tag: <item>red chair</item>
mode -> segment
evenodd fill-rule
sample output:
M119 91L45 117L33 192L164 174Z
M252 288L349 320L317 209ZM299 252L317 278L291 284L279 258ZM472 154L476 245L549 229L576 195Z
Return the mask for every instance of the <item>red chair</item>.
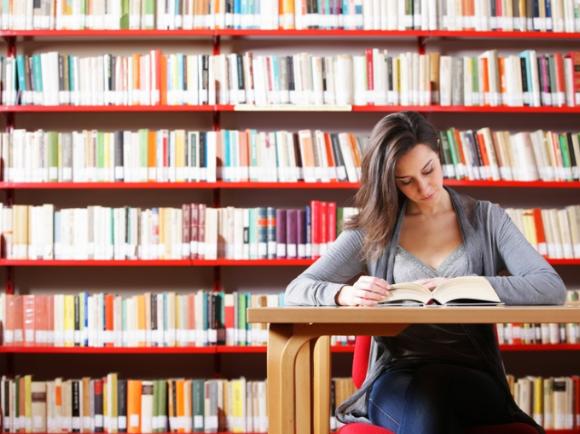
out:
M354 384L358 388L361 386L365 379L368 366L371 341L371 336L357 336L355 345L352 370L352 376ZM538 432L533 426L522 423L512 423L508 424L484 426L470 428L465 434L538 434ZM387 429L364 423L352 423L345 425L339 429L338 434L395 434Z

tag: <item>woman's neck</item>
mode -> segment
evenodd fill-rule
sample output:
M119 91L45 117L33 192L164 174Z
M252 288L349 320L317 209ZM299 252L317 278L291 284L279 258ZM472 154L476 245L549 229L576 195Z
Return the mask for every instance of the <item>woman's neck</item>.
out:
M437 200L432 203L420 203L412 201L409 201L407 205L406 212L407 215L424 216L428 217L447 212L453 209L453 207L449 193L444 189L442 189Z

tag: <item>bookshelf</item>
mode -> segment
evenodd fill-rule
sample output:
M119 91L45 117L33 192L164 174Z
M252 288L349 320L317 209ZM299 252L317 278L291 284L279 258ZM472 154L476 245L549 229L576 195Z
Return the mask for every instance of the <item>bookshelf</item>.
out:
M355 30L251 30L231 29L201 30L46 30L0 31L6 45L6 53L14 53L19 45L38 42L45 46L71 42L103 40L107 43L129 44L133 41L163 43L196 41L209 42L210 51L218 55L225 44L280 41L291 45L293 41L308 42L326 47L334 41L368 41L369 47L377 37L383 40L402 40L416 44L417 52L424 53L428 44L449 40L456 41L484 40L492 44L523 40L532 44L537 41L547 44L577 44L580 40L579 32L443 31L406 30L402 31ZM449 115L482 116L491 127L507 115L531 119L539 125L548 117L552 119L565 115L572 117L580 113L580 107L544 107L397 105L291 106L257 106L244 104L170 105L119 106L75 105L46 106L40 105L1 105L0 112L4 115L7 128L19 125L19 116L28 117L28 125L34 117L52 119L63 114L96 116L106 125L117 115L126 117L114 122L119 125L142 114L152 116L159 113L162 120L170 120L172 115L190 116L205 115L206 127L217 129L235 122L236 116L249 115L253 123L261 124L261 116L267 116L264 121L267 126L284 124L284 120L272 118L279 112L286 116L296 113L316 119L338 112L364 117L359 123L369 126L384 113L403 110L416 110L445 125ZM7 203L18 203L22 197L48 201L52 195L65 194L70 191L78 198L101 192L121 195L131 202L132 194L142 191L151 192L158 201L164 193L186 194L196 190L207 190L206 200L216 206L227 203L238 192L243 196L241 200L250 201L256 193L273 199L279 190L309 197L325 194L342 199L351 195L359 184L349 182L216 182L156 182L14 183L0 182ZM158 268L160 273L170 273L176 268L185 271L195 267L213 268L210 279L216 288L224 281L223 270L233 268L239 270L230 281L255 272L255 267L267 267L266 278L275 280L277 271L286 268L293 272L312 264L312 259L229 260L28 260L1 259L0 264L4 271L7 292L13 291L22 270L43 273L43 268L89 268L87 276L101 271L91 271L94 266L104 270L130 268ZM192 347L99 348L23 346L0 346L0 352L8 359L8 366L14 368L10 358L34 355L57 356L66 365L71 355L155 355L159 356L186 355L214 357L216 373L222 370L222 357L241 355L262 359L265 352L264 346L246 347L224 346ZM565 195L567 204L576 204L580 181L563 182L483 181L447 179L446 185L474 192L501 191L502 197L532 195L538 206L552 194ZM545 352L559 352L553 357L575 357L580 345L572 344L548 345L505 345L500 348L506 353ZM580 259L549 259L551 263L577 283ZM332 351L339 357L350 357L352 346L333 346ZM578 433L578 430L556 430L549 433Z

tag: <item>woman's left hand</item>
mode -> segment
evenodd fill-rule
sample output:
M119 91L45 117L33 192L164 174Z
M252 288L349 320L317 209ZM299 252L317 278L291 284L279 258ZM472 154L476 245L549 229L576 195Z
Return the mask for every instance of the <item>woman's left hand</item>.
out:
M449 280L451 280L450 279L442 277L436 277L438 278L434 278L420 279L413 282L418 283L420 284L426 288L432 291L433 290L439 285Z

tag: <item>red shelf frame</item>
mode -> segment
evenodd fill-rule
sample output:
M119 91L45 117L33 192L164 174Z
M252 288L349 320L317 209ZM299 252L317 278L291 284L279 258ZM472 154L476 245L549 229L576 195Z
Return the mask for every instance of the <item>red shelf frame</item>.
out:
M197 347L193 346L183 347L60 347L37 345L6 345L0 347L0 353L9 354L123 354L266 354L266 346L225 346L221 345L215 346ZM536 352L549 351L580 351L580 344L520 344L516 345L500 345L501 352L521 352L532 351ZM331 353L352 353L354 350L354 345L336 345L331 347Z
M0 189L72 189L180 189L333 189L355 189L359 188L359 183L339 182L319 182L315 183L299 182L230 182L218 181L216 182L84 182L80 183L74 182L52 183L16 183L0 182Z
M173 37L278 37L341 37L370 38L381 37L404 38L428 38L499 39L515 38L540 39L580 39L580 33L576 32L500 31L475 31L417 30L355 30L333 29L306 29L302 30L282 29L261 30L257 29L203 29L181 30L154 30L7 30L0 32L1 37L85 37L89 38L100 37L122 38Z
M41 266L92 267L110 266L119 267L146 266L165 266L176 267L193 266L208 267L241 266L245 267L256 266L308 266L314 263L315 259L246 259L240 260L228 259L206 260L202 259L196 260L187 259L177 260L144 260L140 259L136 260L42 260L20 259L0 259L0 267L37 267ZM553 265L580 265L580 259L553 259L547 258L548 262Z
M208 260L202 259L194 260L190 259L174 260L145 260L141 259L135 260L40 260L18 259L1 259L0 266L19 266L23 267L34 266L60 266L75 267L88 266L92 267L105 266L132 267L130 266L212 266L216 267L225 266L306 266L313 263L314 259L282 259L240 260L226 259Z
M96 105L57 105L53 106L39 105L0 105L0 113L47 113L100 112L116 113L121 112L230 112L234 111L253 112L307 112L314 111L325 112L325 105L315 106L301 110L289 104L286 111L284 106L276 105L272 107L264 106L257 106L250 110L237 110L235 105ZM342 112L393 112L409 110L426 113L444 112L451 113L487 113L538 114L580 114L580 106L572 107L539 107L481 106L437 106L433 105L427 106L401 105L368 105L362 106L352 105L350 110L346 109Z
M36 182L26 183L0 182L0 190L38 190L47 189L51 190L88 189L107 189L114 190L137 189L220 189L294 189L307 190L311 189L350 190L360 188L360 183L343 182L234 182L219 181L215 182L59 182ZM538 188L561 189L580 189L580 181L501 181L445 179L444 184L448 186L457 187L513 188Z
M9 113L50 113L73 112L210 112L233 111L233 105L56 105L52 106L40 105L1 105L0 112Z

